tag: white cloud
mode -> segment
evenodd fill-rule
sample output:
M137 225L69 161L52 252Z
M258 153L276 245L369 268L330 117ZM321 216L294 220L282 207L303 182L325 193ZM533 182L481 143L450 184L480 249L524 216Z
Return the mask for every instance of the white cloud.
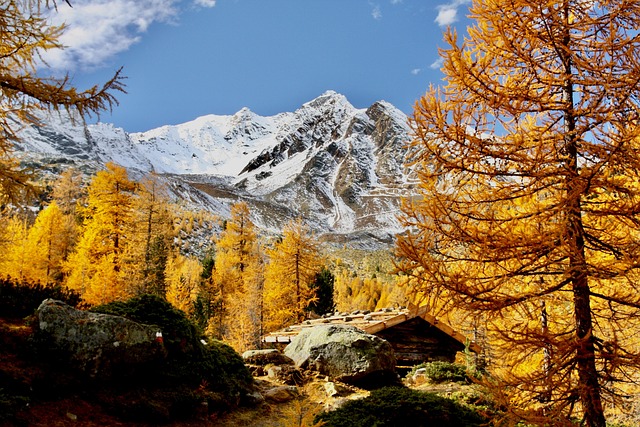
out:
M176 22L180 12L181 0L74 0L71 7L61 2L56 10L51 10L49 18L53 24L66 24L66 28L59 40L66 48L43 52L43 59L55 71L72 71L76 69L90 69L102 66L118 54L129 49L132 45L140 41L151 24L158 23L167 23ZM216 0L193 0L192 4L202 7L215 7Z
M374 5L372 12L372 17L377 20L383 19L382 18L382 13L381 9L379 5Z
M389 2L393 5L395 5L403 3L403 0L392 0Z
M442 4L437 6L438 14L435 21L438 25L444 27L452 24L458 20L458 10L462 5L470 3L471 0L452 0L451 2L446 4Z
M417 75L423 70L420 68L414 68L416 69L412 69L411 72L412 75Z
M216 4L216 0L194 0L195 5L205 7L214 7Z
M435 21L436 21L439 26L446 26L451 24L457 21L457 8L448 6L438 6L439 11Z
M430 65L429 67L432 69L440 69L442 66L444 62L444 60L443 58L439 58L431 64Z

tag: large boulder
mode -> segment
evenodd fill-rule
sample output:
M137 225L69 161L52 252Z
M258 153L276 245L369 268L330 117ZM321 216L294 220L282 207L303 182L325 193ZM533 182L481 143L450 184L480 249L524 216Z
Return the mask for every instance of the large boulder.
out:
M62 358L65 365L95 378L108 379L114 376L124 376L150 369L167 356L159 327L135 322L122 317L78 310L60 301L47 298L36 311L37 321L36 330L38 341L45 351Z
M284 354L292 359L299 368L316 371L338 381L359 385L375 385L391 382L397 379L395 372L396 359L391 345L386 341L378 337L366 333L356 327L343 325L321 325L301 331L284 350Z

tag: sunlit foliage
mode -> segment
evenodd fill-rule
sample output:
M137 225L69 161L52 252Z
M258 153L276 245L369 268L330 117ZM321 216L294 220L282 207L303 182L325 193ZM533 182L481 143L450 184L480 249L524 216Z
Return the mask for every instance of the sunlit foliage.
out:
M247 203L239 202L232 205L231 210L231 218L226 223L226 227L216 242L216 258L212 276L214 289L219 295L221 302L218 318L210 325L214 334L218 333L225 339L230 342L235 349L241 352L247 349L259 347L260 337L262 333L262 293L264 281L262 255L255 227L250 217L250 213Z
M69 274L67 284L70 288L78 291L89 304L101 304L124 299L135 294L125 285L125 276L121 273L125 264L124 253L131 241L131 234L127 232L133 216L133 204L135 185L129 178L125 168L108 162L105 170L97 172L88 187L87 205L83 211L85 217L81 235L76 250L67 263Z
M305 317L305 310L311 302L317 299L313 287L316 276L322 268L322 261L318 244L315 237L303 223L301 219L289 222L284 228L282 239L276 242L267 252L268 260L265 271L264 299L265 329L271 331L302 321Z
M516 416L541 424L570 425L573 417L582 418L588 427L605 427L605 406L622 406L621 397L634 392L628 388L637 381L640 362L638 270L640 255L638 212L640 197L639 115L640 75L639 2L564 0L546 2L527 0L474 0L470 15L476 22L462 41L452 29L445 34L446 49L442 50L446 86L429 89L416 105L413 120L415 163L420 175L420 197L405 201L403 221L410 231L399 239L398 253L405 258L401 266L416 292L460 325L466 321L480 321L488 329L501 382L498 389Z

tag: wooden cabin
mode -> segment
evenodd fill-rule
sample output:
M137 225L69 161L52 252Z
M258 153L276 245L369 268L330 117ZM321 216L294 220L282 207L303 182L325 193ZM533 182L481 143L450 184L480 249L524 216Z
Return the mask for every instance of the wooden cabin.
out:
M463 335L428 313L426 307L414 307L407 309L394 310L386 309L374 312L356 312L349 314L342 313L311 320L268 334L263 337L263 342L283 346L287 344L303 329L323 324L341 324L354 326L367 333L375 335L388 341L394 349L396 355L398 366L411 366L430 361L455 361L456 353L467 349L477 354L481 353L480 346L470 341Z

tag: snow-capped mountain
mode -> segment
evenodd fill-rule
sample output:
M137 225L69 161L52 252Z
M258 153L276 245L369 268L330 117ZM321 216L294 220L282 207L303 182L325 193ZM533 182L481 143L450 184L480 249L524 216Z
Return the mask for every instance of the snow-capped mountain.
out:
M36 126L27 127L21 131L21 143L16 148L32 161L36 159L41 163L77 166L90 171L110 160L128 168L133 175L154 172L164 177L176 195L225 216L232 202L243 200L249 204L257 225L270 230L280 230L287 221L300 215L328 240L344 242L357 238L362 240L388 242L400 228L396 217L401 197L409 195L413 184L412 171L405 166L409 129L405 114L387 102L376 102L367 109L355 109L343 95L330 91L301 106L298 110L267 117L260 116L245 108L231 116L208 115L180 125L166 126L140 133L128 133L109 124L102 123L87 125L64 114L49 115Z

